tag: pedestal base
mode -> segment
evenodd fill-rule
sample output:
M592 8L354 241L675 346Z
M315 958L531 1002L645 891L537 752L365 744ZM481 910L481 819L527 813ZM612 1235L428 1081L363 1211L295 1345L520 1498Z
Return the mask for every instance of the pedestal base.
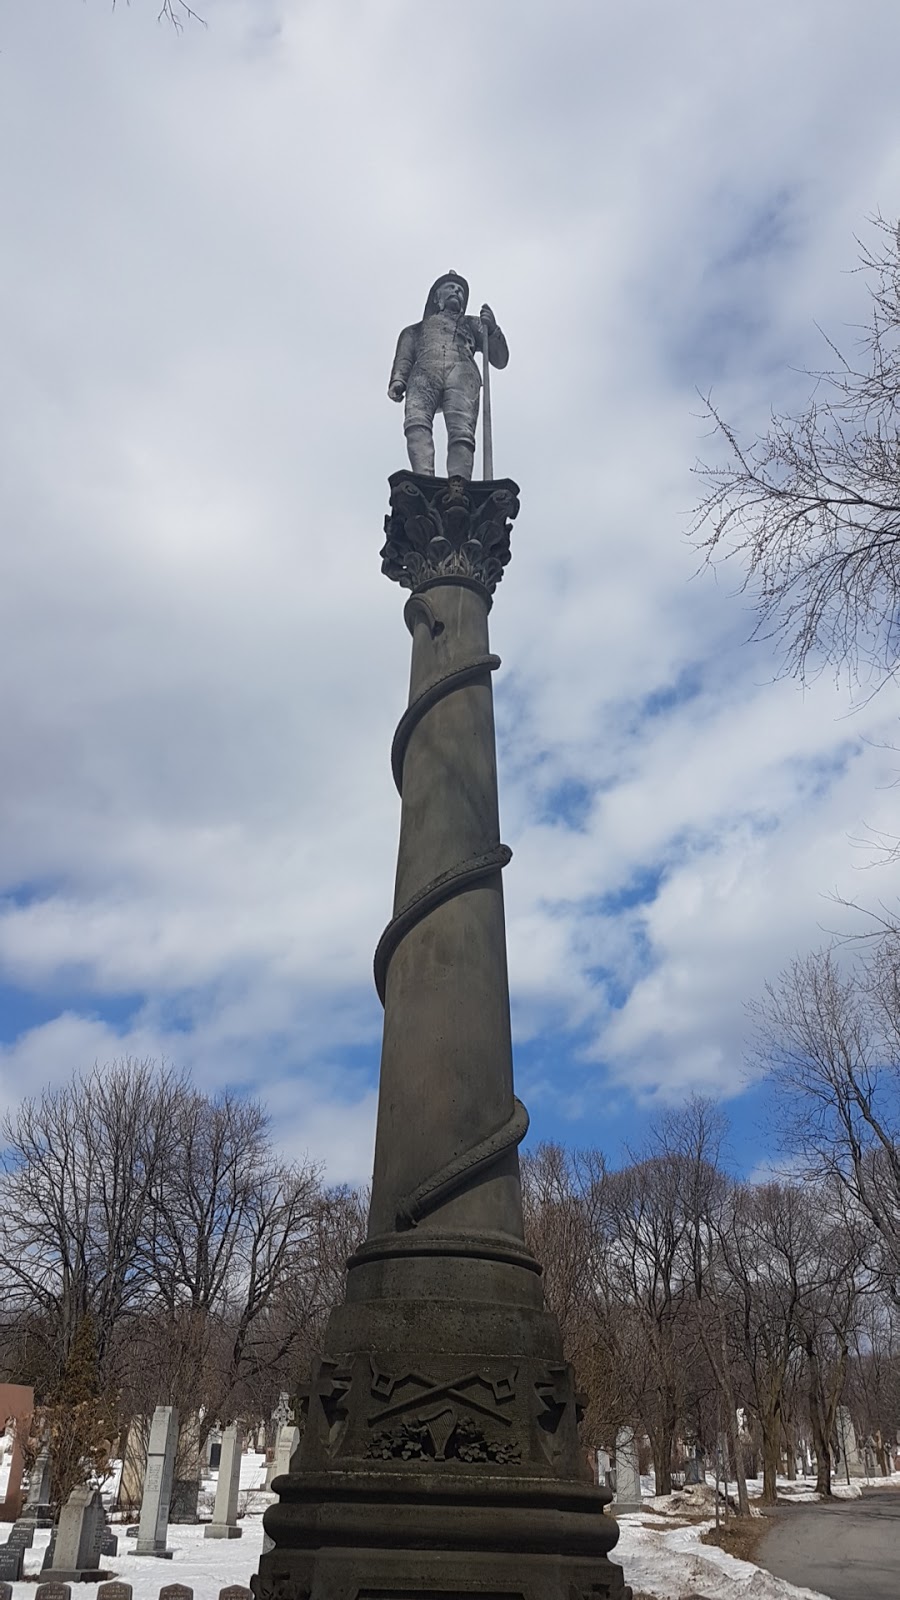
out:
M295 1475L278 1479L281 1504L267 1514L266 1525L277 1547L261 1559L259 1576L252 1581L258 1600L502 1600L630 1600L621 1570L607 1556L619 1533L613 1520L602 1514L610 1495L591 1486L495 1474L468 1476L438 1470L438 1475L420 1469L414 1472Z
M577 1435L578 1404L555 1320L542 1309L538 1276L508 1262L442 1257L372 1263L362 1251L351 1268L347 1302L332 1314L323 1357L310 1382L306 1428L290 1472L273 1480L279 1502L265 1512L264 1527L271 1544L252 1583L257 1600L629 1600L631 1592L609 1555L619 1535L615 1520L603 1513L613 1494L595 1485ZM421 1299L395 1294L404 1276L484 1292L484 1298Z
M233 1526L220 1524L210 1524L204 1528L204 1537L208 1539L238 1539L242 1537L242 1529Z
M155 1558L169 1560L173 1559L174 1551L167 1549L142 1549L138 1546L133 1553L137 1556Z

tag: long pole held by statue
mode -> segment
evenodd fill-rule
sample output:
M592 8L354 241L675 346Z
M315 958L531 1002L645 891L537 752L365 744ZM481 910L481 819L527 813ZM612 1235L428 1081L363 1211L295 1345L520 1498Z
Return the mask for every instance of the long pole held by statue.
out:
M491 481L493 477L492 427L490 385L489 340L488 325L482 321L483 388L483 434L482 465L484 481Z

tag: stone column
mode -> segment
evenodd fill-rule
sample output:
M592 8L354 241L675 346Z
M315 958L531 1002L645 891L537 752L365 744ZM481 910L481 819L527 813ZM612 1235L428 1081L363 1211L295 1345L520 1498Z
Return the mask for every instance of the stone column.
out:
M544 1310L539 1266L525 1246L518 1159L528 1115L514 1095L502 880L511 853L500 840L492 686L499 660L490 651L487 614L507 561L518 490L511 481L472 483L394 473L382 571L412 593L403 613L413 642L409 703L393 739L392 764L402 806L393 914L375 953L375 982L385 1010L374 1176L367 1239L350 1263L345 1303L333 1312L306 1399L306 1427L289 1471L273 1477L278 1502L264 1514L268 1548L252 1585L259 1600L354 1600L361 1589L423 1597L510 1594L529 1600L619 1600L630 1593L608 1555L618 1536L615 1522L602 1514L612 1495L597 1485L577 1435L578 1405L557 1322Z
M232 1424L225 1429L221 1442L221 1452L213 1522L205 1527L204 1538L218 1538L233 1539L242 1537L242 1530L237 1527L237 1514L243 1441L242 1431L237 1424Z
M641 1509L642 1496L639 1467L639 1457L637 1440L633 1428L619 1430L616 1438L615 1465L616 1484L615 1503L618 1511L633 1511Z
M145 1475L138 1536L135 1553L139 1556L154 1556L170 1560L173 1552L166 1548L170 1500L174 1477L175 1459L178 1437L178 1414L173 1406L157 1406L152 1420Z

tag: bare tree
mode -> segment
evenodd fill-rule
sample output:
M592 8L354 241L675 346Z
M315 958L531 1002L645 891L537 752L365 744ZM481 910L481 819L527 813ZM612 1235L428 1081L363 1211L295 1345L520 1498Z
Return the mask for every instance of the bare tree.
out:
M793 962L767 990L764 999L752 1008L756 1021L755 1054L758 1061L773 1073L790 1114L785 1126L786 1142L846 1194L848 1207L869 1219L877 1245L874 1264L885 1293L900 1307L900 991L895 947L885 946L842 967L833 951L820 951Z
M141 1303L150 1278L144 1247L150 1197L168 1164L172 1134L172 1109L180 1090L180 1079L155 1063L128 1058L104 1070L98 1067L21 1104L3 1123L4 1152L0 1169L0 1262L6 1314L27 1320L32 1348L31 1364L38 1381L51 1388L64 1367L85 1318L91 1318L100 1382L115 1387L117 1375L111 1358L122 1342L116 1336Z
M734 1306L721 1234L731 1215L731 1184L721 1167L721 1150L728 1126L723 1115L712 1101L695 1095L681 1108L662 1117L655 1136L660 1150L681 1169L681 1200L686 1219L685 1244L692 1278L696 1312L696 1331L724 1404L725 1422L735 1466L739 1515L749 1516L749 1501L737 1417L737 1394L734 1382Z
M871 304L868 324L859 330L854 351L847 356L829 340L831 367L809 375L815 386L806 407L796 414L773 414L767 432L746 443L708 401L708 413L729 454L724 465L701 464L696 469L708 487L695 518L694 538L709 560L736 555L745 566L744 586L753 594L758 612L757 632L781 640L788 670L802 677L818 659L855 672L862 663L891 676L900 664L900 239L898 227L878 216L874 244L860 244L860 269L867 277Z

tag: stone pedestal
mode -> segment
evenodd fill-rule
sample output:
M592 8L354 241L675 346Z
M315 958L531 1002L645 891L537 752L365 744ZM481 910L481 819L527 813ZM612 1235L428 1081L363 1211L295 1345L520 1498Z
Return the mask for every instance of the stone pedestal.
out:
M174 1477L175 1459L178 1437L178 1414L173 1406L157 1406L152 1420L144 1481L139 1530L135 1554L170 1559L173 1553L166 1548L170 1501Z
M393 475L382 570L412 592L404 614L413 641L410 698L393 743L392 763L403 806L393 916L375 951L375 980L385 1011L374 1177L367 1239L350 1263L345 1303L333 1312L307 1395L307 1425L290 1470L272 1481L280 1500L265 1513L264 1526L272 1542L252 1583L258 1600L461 1600L624 1600L630 1593L609 1557L618 1528L603 1512L612 1495L596 1485L577 1436L578 1404L556 1321L543 1306L540 1268L525 1246L517 1152L528 1118L513 1089L502 880L511 853L500 841L491 674L500 664L489 648L487 612L509 554L510 524L518 509L516 485L427 478L401 472Z
M52 1563L45 1573L48 1580L65 1583L92 1579L96 1581L99 1575L101 1538L105 1525L105 1514L99 1491L81 1485L72 1490L61 1512L54 1543Z
M221 1441L219 1472L215 1502L213 1522L204 1529L204 1538L235 1539L242 1537L242 1531L237 1525L237 1515L243 1438L242 1433L236 1424L231 1424L225 1431Z

